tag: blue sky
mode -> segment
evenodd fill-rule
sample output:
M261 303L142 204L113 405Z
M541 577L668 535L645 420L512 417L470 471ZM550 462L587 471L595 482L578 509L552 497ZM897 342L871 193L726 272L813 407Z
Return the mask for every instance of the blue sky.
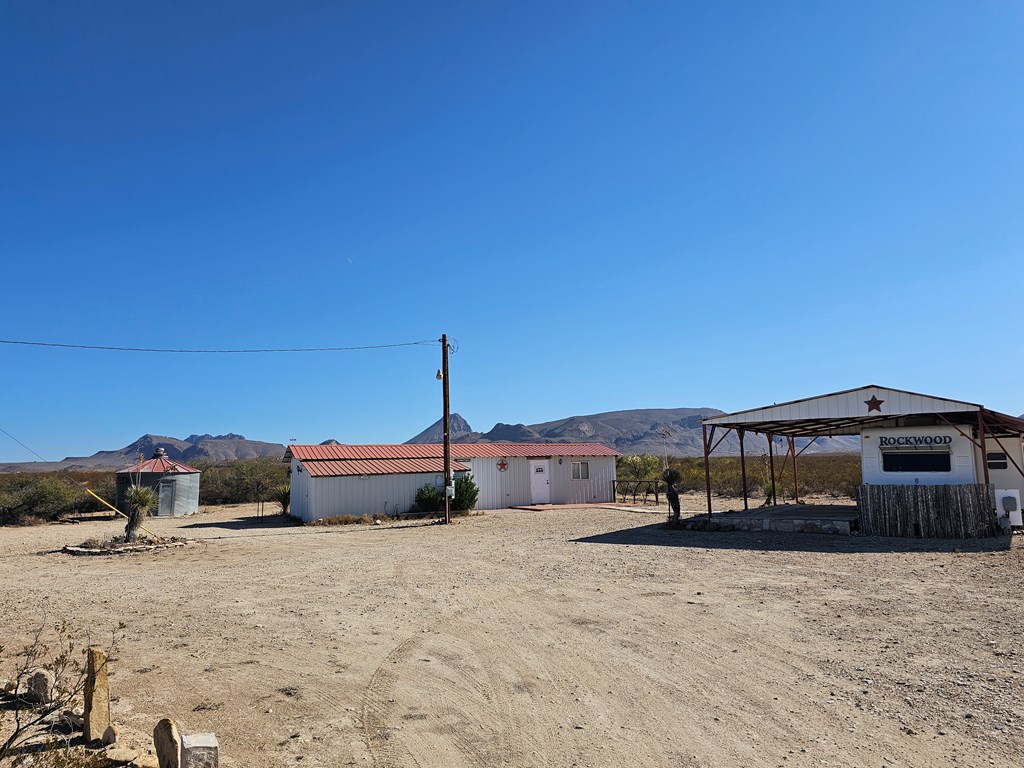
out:
M1024 412L1018 292L1024 267L1024 2L488 2L10 2L0 3L0 252L4 256L0 338L97 345L208 348L331 347L436 339L445 331L461 344L451 361L452 406L478 428L626 408L704 406L732 410L873 383L974 401L1015 414ZM0 426L49 459L122 446L144 433L233 432L270 441L401 442L440 417L439 346L303 355L151 355L0 346ZM0 461L33 460L24 448L0 434Z

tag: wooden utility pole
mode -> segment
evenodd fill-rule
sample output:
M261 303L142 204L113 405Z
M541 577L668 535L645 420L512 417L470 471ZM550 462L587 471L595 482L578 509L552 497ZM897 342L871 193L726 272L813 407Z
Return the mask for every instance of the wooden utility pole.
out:
M449 524L452 498L449 494L449 489L452 485L450 434L449 372L449 366L448 362L449 350L446 334L442 334L440 341L442 348L442 371L443 403L443 447L444 481L445 486L444 499L445 524Z

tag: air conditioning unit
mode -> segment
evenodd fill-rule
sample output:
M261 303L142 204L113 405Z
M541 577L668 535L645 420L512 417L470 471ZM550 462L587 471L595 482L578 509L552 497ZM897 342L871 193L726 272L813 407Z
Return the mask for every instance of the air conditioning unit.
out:
M1002 526L1024 527L1024 517L1022 517L1020 490L1016 489L995 489L996 512Z

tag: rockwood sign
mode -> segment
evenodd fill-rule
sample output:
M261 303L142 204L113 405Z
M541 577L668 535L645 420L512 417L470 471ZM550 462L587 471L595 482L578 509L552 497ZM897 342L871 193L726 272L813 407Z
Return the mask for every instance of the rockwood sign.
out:
M904 436L882 436L878 439L880 447L910 446L927 446L948 445L952 443L952 437L940 435L908 435Z

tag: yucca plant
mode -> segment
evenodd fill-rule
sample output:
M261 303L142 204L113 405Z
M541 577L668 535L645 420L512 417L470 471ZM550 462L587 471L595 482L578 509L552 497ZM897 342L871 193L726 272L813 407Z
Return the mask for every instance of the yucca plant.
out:
M661 478L667 485L666 494L670 508L669 522L677 522L680 518L680 503L678 491L676 487L682 479L681 473L676 468L668 468L662 473Z
M126 495L126 501L129 508L129 515L125 531L125 538L128 543L134 543L138 537L138 531L143 521L158 504L159 498L156 491L152 488L138 484L132 484Z

